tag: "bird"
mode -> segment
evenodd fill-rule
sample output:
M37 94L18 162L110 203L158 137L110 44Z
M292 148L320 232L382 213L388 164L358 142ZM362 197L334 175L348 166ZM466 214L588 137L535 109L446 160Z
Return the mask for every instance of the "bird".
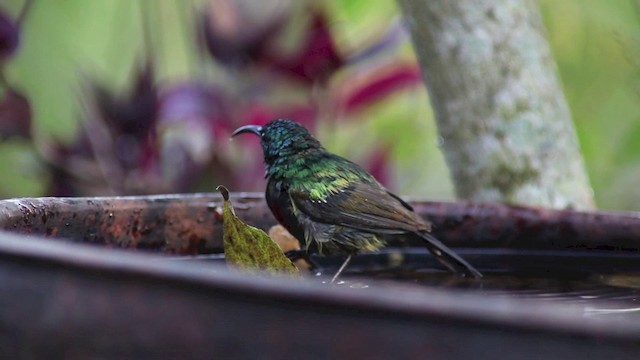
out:
M267 182L265 197L268 206L277 221L282 225L308 249L312 243L321 255L346 254L346 259L332 278L332 284L344 270L353 256L362 251L376 251L386 246L388 239L395 238L406 239L413 237L422 240L430 252L448 269L462 277L481 278L482 274L466 261L431 234L431 224L419 216L408 203L388 190L364 169L352 161L328 151L321 144L304 126L290 119L274 119L263 126L251 125L241 126L232 133L231 138L247 133L257 135L260 139L266 171L265 175Z

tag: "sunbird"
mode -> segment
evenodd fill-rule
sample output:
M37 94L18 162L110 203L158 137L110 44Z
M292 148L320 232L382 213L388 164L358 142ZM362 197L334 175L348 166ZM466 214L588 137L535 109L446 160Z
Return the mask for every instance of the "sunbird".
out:
M304 126L290 119L276 119L263 126L253 125L242 126L232 133L232 137L249 132L260 137L266 171L267 185L265 195L267 204L277 221L303 244L315 243L320 254L346 253L347 257L330 282L335 281L355 254L361 251L376 251L386 246L387 240L393 237L403 239L418 237L441 263L452 271L462 276L478 278L483 277L479 271L429 233L432 225L420 217L408 203L386 189L370 174L355 163L328 151L310 133Z

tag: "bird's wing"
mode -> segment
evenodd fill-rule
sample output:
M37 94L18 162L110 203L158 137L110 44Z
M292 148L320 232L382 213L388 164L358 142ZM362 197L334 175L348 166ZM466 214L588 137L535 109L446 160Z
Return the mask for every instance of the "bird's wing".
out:
M359 182L345 187L337 191L330 193L322 200L318 200L312 197L310 191L304 187L290 188L289 194L296 211L301 211L312 220L317 222L354 228L365 231L393 234L420 231L429 231L429 224L420 219L418 215L413 212L410 206L395 195L390 193L375 182Z

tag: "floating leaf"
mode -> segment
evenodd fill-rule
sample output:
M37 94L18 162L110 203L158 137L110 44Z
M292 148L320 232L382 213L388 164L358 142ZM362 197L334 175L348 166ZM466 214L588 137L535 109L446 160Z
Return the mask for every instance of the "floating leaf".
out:
M217 189L222 195L224 199L223 216L223 235L225 256L227 263L239 268L250 271L262 270L273 273L298 274L298 270L293 264L282 252L280 248L264 231L244 223L239 219L236 216L229 198L229 191L223 186L218 186Z

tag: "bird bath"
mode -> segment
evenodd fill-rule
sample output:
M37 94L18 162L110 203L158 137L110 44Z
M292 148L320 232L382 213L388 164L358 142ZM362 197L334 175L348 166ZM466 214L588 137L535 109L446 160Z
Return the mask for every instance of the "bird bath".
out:
M221 197L211 194L138 197L13 199L0 201L0 311L0 350L9 358L145 358L174 357L207 358L217 357L256 358L271 354L278 357L333 358L339 357L456 359L461 358L636 358L640 347L640 215L633 213L559 211L489 204L412 201L417 212L434 223L434 233L487 275L480 281L459 279L446 273L419 244L395 244L380 254L364 254L355 258L342 283L332 287L313 277L303 280L245 275L227 269L222 259ZM237 215L247 223L265 229L275 223L260 194L235 194L232 198ZM340 264L340 257L315 258L330 273Z

